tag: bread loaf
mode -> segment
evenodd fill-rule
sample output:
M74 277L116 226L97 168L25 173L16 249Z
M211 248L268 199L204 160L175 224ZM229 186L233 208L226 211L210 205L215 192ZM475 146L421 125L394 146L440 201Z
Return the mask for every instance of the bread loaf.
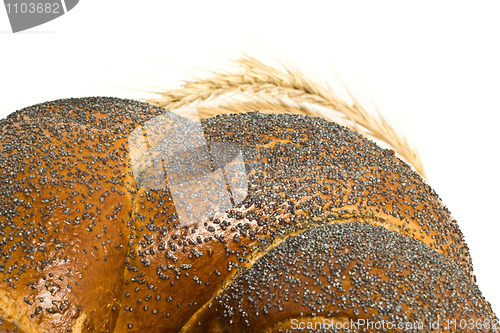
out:
M250 113L222 115L196 123L159 108L139 102L114 98L61 99L17 111L0 122L1 257L0 270L0 331L37 332L281 332L303 330L358 332L393 331L404 331L396 325L422 324L416 331L497 332L496 317L476 285L468 250L459 228L435 192L403 161L347 128L321 119L299 115Z

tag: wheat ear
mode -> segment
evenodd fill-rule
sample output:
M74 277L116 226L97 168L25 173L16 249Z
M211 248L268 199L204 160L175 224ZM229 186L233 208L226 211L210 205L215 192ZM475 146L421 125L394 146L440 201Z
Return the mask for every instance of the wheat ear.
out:
M366 136L374 138L384 142L394 149L397 154L408 162L423 178L425 175L421 160L416 150L410 146L405 137L398 134L394 129L380 114L373 115L368 112L348 89L344 87L350 98L350 102L340 97L327 85L321 84L307 76L295 66L285 63L280 63L283 69L267 65L255 58L247 55L243 55L238 59L234 61L235 71L228 73L218 73L210 70L203 78L199 77L185 82L181 88L157 92L160 96L145 101L162 107L172 111L197 104L198 116L203 119L222 113L230 113L245 112L255 110L263 112L298 113L319 116L318 112L305 105L317 105L333 111L338 117L334 120ZM223 104L212 106L202 106L204 102L212 101L229 94L239 94L247 97L247 101L238 100L234 99L232 103L227 103L227 99L222 98ZM328 118L328 114L322 113L321 117Z

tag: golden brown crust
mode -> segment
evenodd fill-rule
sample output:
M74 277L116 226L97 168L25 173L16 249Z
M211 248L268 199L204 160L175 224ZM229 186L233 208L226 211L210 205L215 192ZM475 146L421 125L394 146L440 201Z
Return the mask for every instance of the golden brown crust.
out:
M322 119L293 115L274 115L254 113L218 116L197 124L142 103L108 98L91 98L55 101L19 111L1 122L2 147L0 185L3 212L0 216L3 237L0 271L0 307L28 332L79 332L156 332L160 326L164 332L176 332L183 328L210 328L214 332L227 327L232 331L286 328L302 307L290 302L276 314L249 318L249 328L239 315L222 316L239 299L228 297L270 273L261 266L270 261L269 254L286 249L282 257L297 255L288 245L323 227L347 230L358 224L357 232L366 239L376 234L395 244L391 253L372 248L384 263L399 250L408 265L400 276L422 271L412 271L410 266L427 262L449 280L434 280L437 288L462 279L465 285L456 296L457 304L468 304L471 318L494 316L475 286L468 250L457 225L432 189L400 159L350 130ZM411 306L380 308L374 303L368 304L367 313L389 318L407 310L418 315L427 308L432 316L445 316L440 309L429 310L424 301ZM316 244L330 244L333 236L317 234L312 238ZM243 311L263 307L265 302L251 304L245 293ZM406 258L408 242L422 250L413 253L423 258ZM353 318L353 311L344 309L337 318ZM352 258L344 273L360 263L360 259ZM391 272L383 267L371 269L370 274ZM339 308L333 307L315 316L322 318ZM263 292L277 294L273 281ZM381 280L391 283L396 282L390 274ZM443 302L450 301L449 294L441 292ZM334 283L321 276L322 286ZM414 288L421 285L416 281L404 286ZM421 297L431 297L428 291L421 289ZM275 269L286 270L286 260ZM298 279L304 273L292 272ZM236 324L227 326L229 317ZM352 243L346 251L356 248Z
M440 331L447 332L456 327L462 332L495 332L491 329L482 329L478 327L492 319L491 310L475 284L455 263L420 242L384 228L354 221L349 223L334 223L312 229L290 238L285 242L271 250L248 270L236 278L233 283L205 307L198 312L183 329L184 332L276 332L310 327L329 333L329 327L348 328L354 331L378 332L385 328L389 332L401 332L403 328L412 325L420 332Z
M0 310L0 333L25 333L25 332L21 330L16 322L8 320L4 313Z
M131 111L135 104L114 99L82 100L75 99L47 103L19 111L2 121L2 160L1 199L3 211L1 218L3 241L1 247L2 256L1 273L1 308L27 332L66 332L69 328L78 331L76 325L91 331L112 331L120 306L119 302L123 281L123 271L127 238L126 225L131 207L133 180L128 169L125 145L127 141L127 127L135 127L133 117L142 116ZM156 111L139 103L143 114L153 116Z
M444 254L461 266L469 277L471 273L468 251L454 222L433 191L410 168L388 151L383 150L346 129L319 119L282 115L278 116L254 114L222 116L202 122L208 147L206 151L212 151L212 162L217 165L217 156L221 146L227 155L236 156L242 153L247 181L245 200L234 207L202 220L183 220L184 212L180 210L172 193L182 189L177 186L159 189L141 188L135 198L136 205L132 214L135 218L134 243L127 259L128 267L126 274L124 309L133 309L121 313L117 328L134 332L153 330L156 324L170 332L178 331L186 321L233 279L247 270L265 253L285 240L317 225L329 222L337 223L356 219L416 238ZM200 161L199 150L182 149L182 141L169 140L169 144L163 146L164 166L173 163L168 157L182 155L182 160ZM233 193L235 182L225 175L229 193ZM197 130L188 127L182 133L192 133ZM213 167L211 177L217 177L217 168ZM152 174L156 166L152 164L148 170ZM200 189L188 187L185 191ZM161 141L153 135L152 140Z

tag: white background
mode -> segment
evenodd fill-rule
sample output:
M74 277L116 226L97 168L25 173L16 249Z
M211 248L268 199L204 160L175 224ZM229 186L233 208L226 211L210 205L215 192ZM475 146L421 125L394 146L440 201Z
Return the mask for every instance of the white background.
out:
M19 34L11 34L6 11L0 7L0 112L1 118L20 108L53 99L94 95L112 95L120 97L140 97L142 93L127 88L146 89L154 80L167 81L174 77L173 65L214 67L218 64L217 56L230 56L231 50L253 51L266 47L300 61L304 66L321 74L326 69L318 65L327 60L348 78L355 75L386 117L408 137L419 150L430 183L457 220L469 246L479 287L498 316L500 312L500 289L498 285L500 236L498 153L499 137L497 133L500 108L500 3L493 1L323 1L319 2L293 1L151 1L83 0L67 14L53 21ZM166 61L160 66L156 65L155 59Z

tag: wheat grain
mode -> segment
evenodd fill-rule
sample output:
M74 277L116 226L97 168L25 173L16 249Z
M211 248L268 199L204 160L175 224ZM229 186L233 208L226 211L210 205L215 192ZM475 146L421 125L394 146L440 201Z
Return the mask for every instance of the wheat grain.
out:
M401 157L407 161L421 175L425 177L423 166L417 151L411 147L405 137L397 133L394 129L380 114L372 115L366 110L344 84L344 87L351 101L341 98L327 84L323 85L302 72L297 67L284 62L279 62L283 69L267 65L253 57L244 54L234 62L235 71L228 73L218 73L214 71L209 71L202 77L197 77L185 82L182 88L157 92L160 96L146 101L172 111L196 104L201 119L207 118L222 113L246 112L252 110L264 112L297 113L319 116L318 112L313 110L309 105L315 105L332 110L336 117L330 117L324 112L320 115L325 118L336 121L370 138L374 138L386 143ZM246 101L235 98L228 104L228 98L220 98L228 95L237 95L246 96ZM207 106L221 100L224 104L219 103L214 106Z

